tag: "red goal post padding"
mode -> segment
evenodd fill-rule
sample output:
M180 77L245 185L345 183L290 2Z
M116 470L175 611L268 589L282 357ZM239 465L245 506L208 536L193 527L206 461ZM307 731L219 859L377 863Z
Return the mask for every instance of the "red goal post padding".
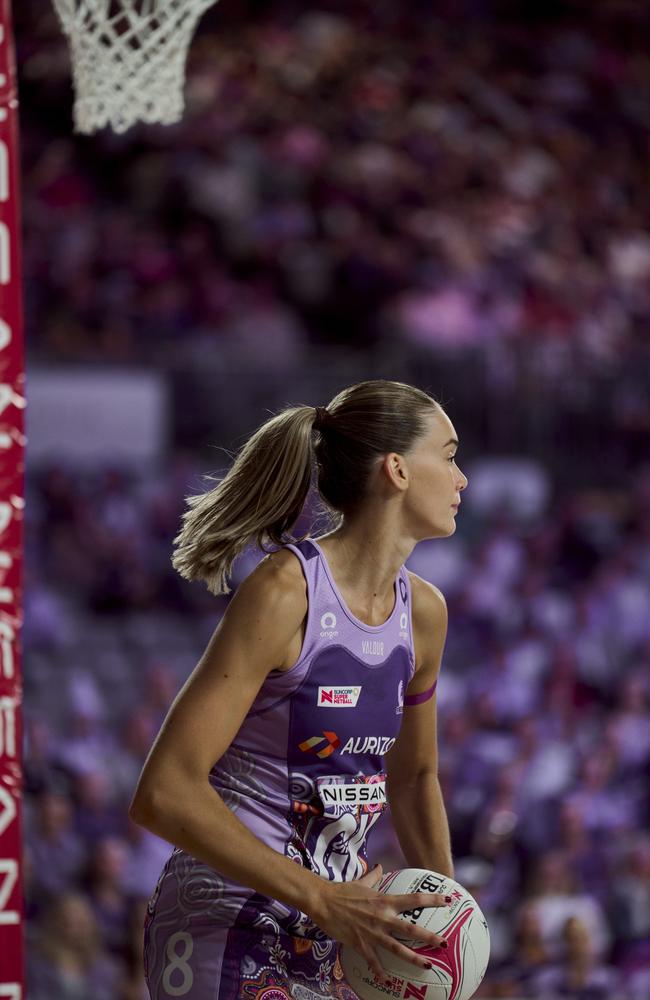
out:
M18 107L13 47L10 0L0 0L0 998L19 1000L24 996L23 915L21 883L21 690L19 663L19 632L21 624L22 530L24 499L24 436L23 413L25 402L24 364L23 360L18 191Z

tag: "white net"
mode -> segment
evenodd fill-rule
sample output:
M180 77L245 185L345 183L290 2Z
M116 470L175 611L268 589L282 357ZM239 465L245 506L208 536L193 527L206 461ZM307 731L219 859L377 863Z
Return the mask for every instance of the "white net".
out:
M187 50L199 17L216 0L53 0L63 28L70 41L75 96L74 113L75 131L89 134L108 125L118 132L123 132L137 122L170 124L181 119L184 107L183 93Z

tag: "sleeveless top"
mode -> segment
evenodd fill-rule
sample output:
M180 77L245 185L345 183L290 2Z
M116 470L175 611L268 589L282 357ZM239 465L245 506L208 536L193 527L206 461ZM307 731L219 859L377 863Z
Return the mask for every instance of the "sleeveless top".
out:
M288 671L272 670L266 678L230 746L211 770L209 782L239 819L264 843L324 878L341 882L355 879L367 872L366 841L369 831L387 807L384 756L393 745L400 729L405 691L415 669L411 614L411 586L405 566L401 567L394 582L395 604L386 622L373 627L355 617L345 603L333 579L327 560L317 540L308 539L286 546L298 556L307 583L308 609L305 634L299 659ZM175 847L150 904L150 913L165 882L167 902L190 919L209 919L223 926L232 926L255 901L255 910L266 909L261 897ZM269 899L269 911L289 933L311 937L314 927L304 913Z

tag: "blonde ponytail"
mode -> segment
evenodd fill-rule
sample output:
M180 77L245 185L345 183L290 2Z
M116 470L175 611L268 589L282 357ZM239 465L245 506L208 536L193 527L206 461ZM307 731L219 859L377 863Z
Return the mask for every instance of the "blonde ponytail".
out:
M183 578L190 580L204 579L209 590L216 595L229 593L228 579L235 559L252 540L264 550L270 542L278 546L286 541L285 534L300 516L309 489L313 462L312 433L316 416L315 407L301 406L286 409L263 424L246 442L228 473L208 492L186 498L190 509L182 516L182 528L174 540L175 550L171 563Z
M230 593L228 582L234 560L252 540L264 551L269 543L280 547L302 511L311 483L312 467L316 467L319 496L329 512L338 512L338 521L357 510L366 498L373 471L380 456L391 451L406 453L426 430L426 418L441 408L433 396L408 384L384 380L370 380L345 388L325 407L300 406L286 409L263 424L242 448L229 472L210 492L188 498L189 510L183 515L181 531L174 540L176 548L172 560L173 567L187 580L203 579L214 595Z

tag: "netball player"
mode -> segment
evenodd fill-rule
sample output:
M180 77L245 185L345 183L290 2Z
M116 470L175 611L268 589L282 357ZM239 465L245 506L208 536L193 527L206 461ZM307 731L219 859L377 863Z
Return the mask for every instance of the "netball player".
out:
M453 535L460 496L468 481L455 462L457 438L449 417L431 396L407 384L379 380L357 384L339 393L326 408L288 407L268 421L246 442L229 472L211 491L189 499L172 564L187 580L203 580L214 594L226 593L233 560L250 543L275 547L238 588L198 664L173 703L144 766L131 806L131 817L175 845L151 899L145 924L145 970L151 998L179 997L318 1000L323 995L352 1000L357 996L345 981L337 952L341 942L356 947L382 981L388 980L377 957L379 945L421 967L427 960L393 935L444 948L443 938L407 924L398 913L418 906L449 905L450 897L425 893L388 896L375 891L382 875L380 865L368 870L365 838L388 805L408 865L453 875L448 826L437 776L435 689L446 632L446 605L441 592L403 567L418 540ZM321 538L285 541L306 500L315 459L320 496L333 513L333 530Z

